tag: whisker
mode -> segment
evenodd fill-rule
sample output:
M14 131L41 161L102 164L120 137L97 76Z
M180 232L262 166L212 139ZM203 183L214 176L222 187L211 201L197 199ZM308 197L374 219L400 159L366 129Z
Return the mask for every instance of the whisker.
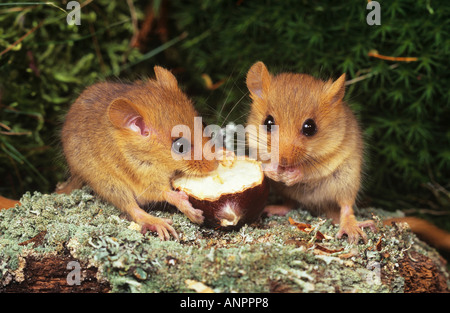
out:
M226 122L228 118L233 111L240 102L247 96L248 92L246 92L235 104L228 113L225 118L221 125L222 128L223 126Z
M230 88L230 89L218 113L217 113L220 119L222 119L223 115L222 117L222 112L231 94L232 90L232 88ZM225 119L226 121L226 118ZM222 124L223 126L223 123Z
M228 117L228 116L224 119L222 113L234 88L237 88L242 94L242 91L234 78L232 80L234 72L235 74L236 65L235 65L225 82L225 86L224 87L228 90L227 94L219 111L216 110L216 117L217 115L220 120L225 120L222 124L223 125ZM239 69L241 70L237 73L238 77L242 73L243 69ZM231 84L231 86L227 85Z
M237 118L236 117L236 121L237 119L238 121L244 117L248 116L250 113L251 112L246 112Z

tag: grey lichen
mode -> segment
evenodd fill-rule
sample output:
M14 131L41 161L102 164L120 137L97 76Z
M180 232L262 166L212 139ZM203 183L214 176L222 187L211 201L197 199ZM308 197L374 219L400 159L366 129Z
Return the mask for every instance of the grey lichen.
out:
M162 241L152 233L141 234L135 224L122 217L119 210L95 197L87 187L67 195L28 193L22 197L20 206L0 212L0 281L4 287L16 278L23 257L31 250L35 255L68 254L75 259L98 268L98 277L110 283L112 292L193 292L188 282L192 281L201 282L216 292L265 292L276 291L311 292L404 292L404 279L398 275L399 261L410 251L414 250L439 261L437 252L416 238L407 227L400 225L392 227L383 226L381 220L392 214L381 210L367 209L358 211L358 219L375 218L380 229L378 233L367 232L369 240L366 244L349 245L345 239L334 239L338 228L327 220L314 217L304 210L294 210L284 217L266 217L252 225L247 225L239 230L230 232L204 228L192 223L181 213L172 211L151 211L154 215L172 219L174 227L180 235L179 241ZM288 219L311 224L314 230L310 232L301 231L289 223ZM39 243L29 240L40 234L44 237ZM316 236L318 232L327 236L322 241Z

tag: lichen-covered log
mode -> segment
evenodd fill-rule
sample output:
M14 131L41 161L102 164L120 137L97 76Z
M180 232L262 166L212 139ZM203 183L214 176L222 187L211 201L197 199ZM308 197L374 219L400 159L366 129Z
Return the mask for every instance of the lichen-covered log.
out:
M6 276L0 289L1 292L15 292L13 293L24 292L28 293L35 292L47 292L51 293L68 292L107 292L111 289L109 283L99 281L96 276L97 272L97 268L88 266L70 256L48 255L42 256L30 254L25 256L20 257L19 268L15 271ZM71 262L76 262L79 266L79 281L76 281L75 274L71 274L76 268L70 266Z
M381 221L392 213L371 209L359 210L357 219L375 218L380 229L378 233L367 232L369 240L366 244L349 245L345 239L334 239L338 228L329 221L314 217L302 210L294 210L285 217L262 217L258 222L235 231L229 232L200 227L191 223L184 215L173 210L155 211L151 213L171 219L180 236L180 241L161 241L152 234L142 235L136 225L121 217L118 210L93 196L88 189L74 191L71 195L25 194L21 200L22 206L0 211L0 292L197 292L199 285L215 292L449 292L449 277L445 262L435 250L418 239L405 224L400 223L384 227ZM308 228L299 227L299 223L310 224Z

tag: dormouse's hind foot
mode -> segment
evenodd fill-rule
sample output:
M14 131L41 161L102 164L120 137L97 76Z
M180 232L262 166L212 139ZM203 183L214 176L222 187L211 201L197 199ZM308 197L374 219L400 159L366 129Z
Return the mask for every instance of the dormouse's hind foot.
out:
M142 225L141 233L145 234L148 231L156 232L161 240L169 240L171 235L176 239L178 239L178 235L175 230L170 224L173 222L169 219L165 219L156 217L149 215L150 216L146 220Z
M137 204L129 205L124 211L130 216L130 218L142 227L141 230L142 233L146 233L147 231L151 231L156 232L161 240L169 240L171 234L174 238L178 239L178 235L174 228L171 226L172 222L170 219L165 219L153 216L149 214L140 208Z
M354 215L353 210L350 206L345 206L341 208L340 221L340 227L338 232L336 236L339 240L343 235L347 235L349 243L353 244L357 244L361 236L365 244L368 241L366 233L361 228L368 227L374 232L378 231L374 220L368 220L360 222L357 221Z
M73 190L80 189L83 187L83 183L81 179L75 176L71 176L67 181L60 183L58 183L56 187L55 192L59 194L70 194Z

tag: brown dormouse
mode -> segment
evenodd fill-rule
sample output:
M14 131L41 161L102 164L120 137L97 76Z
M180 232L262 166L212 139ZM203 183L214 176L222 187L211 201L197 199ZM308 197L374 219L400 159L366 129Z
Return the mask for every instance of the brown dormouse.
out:
M335 80L322 81L306 74L283 73L275 76L269 73L264 63L258 62L249 69L246 80L252 101L247 125L266 125L268 132L279 132L272 137L277 140L278 154L278 162L266 161L265 173L271 180L275 189L279 191L291 204L282 206L270 206L266 208L269 214L291 208L297 202L315 214L323 214L341 224L337 237L339 238L346 234L350 242L355 243L362 237L365 241L367 237L361 227L369 227L376 231L375 223L371 221L358 222L354 215L353 207L360 187L363 146L360 129L353 113L343 100L345 88L345 74ZM267 150L271 150L272 136L265 135L269 139L262 143L261 136L249 136L249 148L256 148L258 144L268 146Z
M177 125L184 125L194 131L194 117L198 116L191 101L179 88L176 78L166 69L154 66L156 79L132 84L104 82L95 84L87 88L72 105L66 117L61 134L63 149L69 168L71 176L69 184L58 192L68 192L85 184L89 185L97 194L123 211L134 221L142 226L143 230L156 231L161 239L168 239L172 235L177 238L177 233L171 225L171 220L155 217L145 212L140 206L151 203L165 201L175 206L193 222L201 224L204 218L201 211L192 207L186 194L171 189L171 180L177 175L203 175L217 167L217 161L213 158L194 160L194 140L184 134L180 137L172 137L172 130ZM203 145L207 140L204 136L197 144ZM191 159L182 157L191 154Z

